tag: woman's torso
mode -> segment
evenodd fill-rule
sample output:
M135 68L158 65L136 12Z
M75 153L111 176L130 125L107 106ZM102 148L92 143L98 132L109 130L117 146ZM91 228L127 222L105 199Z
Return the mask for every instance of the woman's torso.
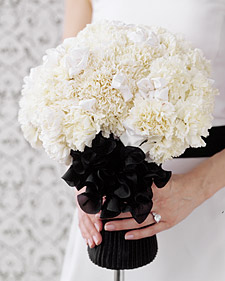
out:
M225 187L198 208L182 222L171 229L158 234L159 252L155 261L149 265L138 269L125 272L126 280L133 281L139 280L146 281L164 281L168 280L181 281L225 281L224 263L225 259L225 217L224 213L225 199ZM217 101L215 109L215 125L225 125L225 84L223 78L225 70L225 24L224 20L225 14L225 0L93 0L93 22L101 19L120 20L129 23L139 23L149 25L158 25L163 26L171 31L185 34L186 38L192 42L194 46L202 49L207 57L212 60L214 78L216 82L216 86L220 89L221 95L216 97ZM81 242L82 238L78 230L78 223L76 215L72 227L61 281L71 281L75 280L82 281L92 280L94 281L113 280L113 272L96 266L91 263L87 256L85 243ZM164 165L165 169L171 170L175 173L184 173L201 163L202 158L187 158L170 160Z
M225 125L225 84L224 80L225 66L225 0L137 0L92 0L93 8L93 22L103 19L116 20L120 20L128 23L132 23L150 25L158 25L166 28L172 32L184 34L187 40L191 41L193 46L202 49L206 57L212 61L212 74L215 81L215 85L220 89L220 96L216 97L216 102L214 114L215 119L213 124L216 126Z

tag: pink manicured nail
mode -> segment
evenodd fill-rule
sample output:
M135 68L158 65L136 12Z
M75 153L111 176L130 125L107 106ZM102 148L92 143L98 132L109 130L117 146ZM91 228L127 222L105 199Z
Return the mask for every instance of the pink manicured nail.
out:
M97 223L94 224L96 229L97 229L98 232L100 232L100 229Z
M128 240L130 240L134 238L134 235L125 235L125 239Z
M106 224L105 226L105 230L106 230L110 231L115 230L115 226L112 224Z
M100 214L98 213L94 216L99 219L100 218Z
M93 239L96 245L98 245L99 242L96 236L93 236Z
M88 243L90 248L92 248L92 242L89 238L88 240Z

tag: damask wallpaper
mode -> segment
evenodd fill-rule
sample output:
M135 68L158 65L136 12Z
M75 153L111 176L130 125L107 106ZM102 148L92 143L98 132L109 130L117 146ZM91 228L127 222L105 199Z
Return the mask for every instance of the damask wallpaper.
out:
M55 281L59 279L66 244L72 216L74 212L74 194L60 178L67 167L59 166L42 152L33 150L24 139L17 121L18 103L23 77L28 74L29 68L38 65L46 49L57 45L62 37L63 0L0 0L0 281Z

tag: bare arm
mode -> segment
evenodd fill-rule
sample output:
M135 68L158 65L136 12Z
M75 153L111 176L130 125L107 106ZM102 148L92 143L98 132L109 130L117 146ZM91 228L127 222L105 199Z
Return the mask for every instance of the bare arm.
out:
M220 152L216 154L212 157L203 162L189 173L190 175L190 179L192 179L194 185L198 186L200 190L202 195L201 197L203 202L207 199L214 195L216 192L225 186L225 149Z
M83 29L86 25L86 24L91 23L92 17L92 9L91 0L65 0L65 7L64 26L63 39L70 37L76 36L79 31Z

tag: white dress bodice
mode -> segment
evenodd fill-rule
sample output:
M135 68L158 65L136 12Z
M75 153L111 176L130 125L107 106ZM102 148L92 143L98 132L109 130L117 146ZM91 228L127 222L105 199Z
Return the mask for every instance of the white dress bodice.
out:
M214 113L214 126L225 125L225 39L225 0L92 0L93 8L93 22L104 19L125 21L127 23L131 23L162 26L175 33L180 33L184 35L186 39L190 41L194 47L202 49L206 57L212 61L212 76L215 81L215 85L220 91L220 95L216 97L216 101Z

